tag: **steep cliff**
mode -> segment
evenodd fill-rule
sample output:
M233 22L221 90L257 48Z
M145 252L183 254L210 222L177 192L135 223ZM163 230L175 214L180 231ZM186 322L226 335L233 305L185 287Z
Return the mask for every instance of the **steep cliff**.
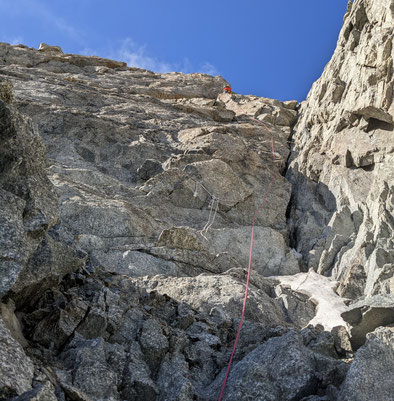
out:
M290 213L290 222L294 247L303 254L306 266L340 281L339 294L354 299L364 295L392 294L394 289L394 147L393 60L394 2L386 0L382 1L357 0L349 4L335 52L319 80L315 82L306 100L302 105L293 137L294 144L287 175L293 186L293 192Z
M0 259L1 263L0 278L0 296L4 296L12 289L13 294L24 291L24 297L27 297L26 289L43 288L57 282L63 275L74 270L83 264L83 255L79 255L77 249L70 246L62 238L62 228L59 222L58 197L46 174L47 161L43 144L36 128L28 118L19 114L16 110L0 100L0 133L1 137L0 160L0 203L1 207L0 242ZM67 263L62 262L63 258L67 258Z
M394 361L393 325L394 321L393 282L393 161L394 153L392 87L393 1L350 1L334 56L300 108L296 102L222 93L226 80L202 74L160 74L126 66L123 62L63 53L59 47L42 44L39 50L0 43L0 298L0 400L93 400L206 400L217 400L234 341L242 310L252 217L259 206L266 200L256 219L252 272L244 324L223 400L261 399L313 401L391 399Z
M104 265L106 269L130 275L159 274L174 275L191 274L190 264L197 274L204 271L221 272L230 264L234 267L247 263L248 227L251 223L251 216L262 198L273 169L277 172L276 184L269 198L269 211L258 216L257 242L269 244L270 250L256 260L256 270L266 269L264 275L299 272L297 259L286 245L286 223L285 212L289 199L289 183L278 173L283 170L289 152L286 131L295 119L296 112L280 102L241 96L219 96L225 83L223 79L200 74L156 74L149 71L127 68L118 63L95 58L60 54L2 45L1 50L7 67L6 72L13 81L16 107L36 123L47 147L50 164L49 175L59 194L61 219L76 241L89 255L93 263ZM271 152L271 133L254 117L279 118L280 126L273 128L277 160L274 168ZM214 223L206 235L207 241L199 232L209 220L210 201L218 208Z

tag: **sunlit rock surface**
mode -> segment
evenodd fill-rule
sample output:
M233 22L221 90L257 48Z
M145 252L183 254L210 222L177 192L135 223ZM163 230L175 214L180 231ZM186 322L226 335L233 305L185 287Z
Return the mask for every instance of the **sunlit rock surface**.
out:
M394 1L357 0L349 5L333 58L301 107L294 101L283 102L249 95L223 94L225 79L201 74L157 73L126 66L125 62L63 53L60 47L41 43L39 50L0 43L0 311L0 399L17 401L124 400L217 401L243 309L252 219L257 208L251 275L244 322L223 400L321 401L364 400L387 401L392 393L393 255L393 108L392 45Z

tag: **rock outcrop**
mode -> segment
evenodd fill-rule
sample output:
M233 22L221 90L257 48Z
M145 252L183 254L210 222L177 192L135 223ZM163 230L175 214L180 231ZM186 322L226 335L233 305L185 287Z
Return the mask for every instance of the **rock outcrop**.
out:
M288 136L296 114L295 104L238 95L221 95L224 79L200 74L158 74L102 59L63 54L59 48L44 45L38 50L2 44L3 73L12 83L14 97L13 106L30 119L4 105L4 109L24 122L16 124L8 114L1 121L13 127L9 135L16 144L13 148L5 141L4 165L13 175L3 175L4 188L9 188L9 182L33 182L43 194L30 190L28 200L35 197L42 228L30 237L26 231L23 197L20 212L3 209L2 213L15 219L19 237L17 243L6 228L3 236L9 245L26 251L13 279L4 290L3 316L10 332L26 349L25 360L34 368L22 386L9 388L8 381L0 382L4 394L25 399L45 398L86 399L175 400L216 398L205 390L226 366L242 308L251 218L266 195L267 203L256 219L254 264L243 336L240 341L235 360L240 360L269 338L282 335L292 328L299 330L313 318L316 306L308 297L288 288L274 291L278 281L263 276L299 273L299 261L288 245L286 211L290 196L290 186L282 176L289 153ZM17 358L5 367L13 372L22 367ZM45 162L44 149L37 131L45 143L49 164ZM31 135L37 141L24 152ZM13 351L7 342L5 353ZM8 162L15 159L16 168Z
M61 220L76 242L89 256L93 264L105 266L108 270L132 276L152 274L183 275L197 274L205 271L220 272L247 264L248 255L247 246L252 215L264 196L271 174L275 174L275 184L267 200L267 208L257 217L256 248L260 253L256 259L256 269L264 275L295 273L299 271L298 262L288 245L285 213L289 199L289 185L281 175L289 152L287 144L288 131L294 119L280 118L281 125L263 124L256 117L271 115L295 115L295 111L279 101L264 100L237 95L218 95L226 82L221 78L198 74L155 74L149 71L127 68L115 63L110 69L102 59L61 54L2 45L2 53L6 66L3 70L13 82L16 107L36 123L47 147L50 164L49 177L59 193ZM217 213L211 228L204 236L199 233L209 220L211 212ZM275 137L275 165L272 160L271 135Z
M394 329L381 327L372 332L367 335L367 340L364 346L357 352L355 360L351 366L339 396L339 399L345 401L365 401L373 399L380 400L388 400L393 397L393 386L392 379L394 372Z
M394 325L394 297L387 295L376 295L357 302L351 305L348 310L342 313L344 320L350 325L350 329L352 348L355 350L365 343L367 333L373 332L376 327Z
M357 0L349 4L335 54L303 104L221 92L227 81L202 74L160 74L127 66L123 62L63 53L60 47L43 44L38 49L0 44L0 400L27 401L151 400L164 401L217 400L242 314L252 218L257 208L252 269L245 318L223 400L321 401L364 400L387 401L392 396L393 352L394 197L393 76L393 0Z
M363 295L392 294L394 289L394 196L393 87L394 83L393 64L394 2L389 0L354 0L349 6L333 57L325 68L322 76L313 86L306 101L302 105L293 136L293 150L286 177L292 182L293 190L290 214L290 222L294 247L303 254L305 265L322 274L331 276L340 282L338 293L353 300Z
M43 290L44 282L48 285L53 284L65 274L82 265L83 256L60 238L62 229L59 223L58 201L56 193L46 174L47 161L42 142L37 130L28 118L18 113L15 109L0 101L0 132L2 145L0 149L0 222L0 259L1 263L0 278L0 296L6 295L11 288L15 294L23 291L32 291L37 284ZM62 262L66 256L67 262Z
M346 363L337 361L318 352L313 351L305 345L307 336L305 332L298 335L291 331L285 335L271 339L251 352L244 359L234 366L224 398L229 401L245 399L246 393L249 399L296 400L308 400L311 393L317 394L320 387L326 393L327 387L332 386L328 391L331 397L336 397L335 388L332 383L341 383L346 375L347 367ZM220 384L223 379L223 375L219 375L218 380ZM285 381L281 380L283 376L287 377Z

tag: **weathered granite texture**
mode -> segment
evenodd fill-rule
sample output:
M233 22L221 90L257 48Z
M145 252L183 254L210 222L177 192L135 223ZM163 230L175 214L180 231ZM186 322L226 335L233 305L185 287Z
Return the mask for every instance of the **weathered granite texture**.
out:
M350 331L352 347L355 350L365 343L367 333L374 331L377 327L393 325L394 323L394 298L389 295L376 295L359 301L350 305L348 310L342 313L342 316L346 322L350 325Z
M34 346L30 351L39 360L47 360L59 388L58 393L67 393L71 388L82 393L85 400L216 400L235 335L243 299L243 279L233 275L203 276L192 278L169 278L158 276L143 279L98 272L94 276L75 273L67 275L58 288L36 297L22 317L26 335ZM273 393L273 400L291 400L296 395L307 395L338 391L347 371L347 365L339 359L334 347L334 341L329 333L309 328L303 330L298 334L288 329L297 325L297 315L293 314L293 321L288 319L278 300L265 293L273 283L259 275L251 286L249 307L243 331L235 357L236 366L229 382L230 393L244 391L245 400L253 394L268 396L268 387ZM238 388L240 379L248 374L236 375L241 366L250 372L248 381L256 378L250 371L253 366L247 361L257 355L256 365L270 377L266 387L250 388L250 392ZM281 349L281 356L276 359L275 354ZM299 375L300 368L306 371L305 375ZM248 386L246 379L243 386Z
M56 47L41 46L39 52L24 47L1 44L4 63L0 72L11 80L14 88L14 106L32 118L27 120L32 133L40 132L46 145L49 159L48 174L59 196L58 210L52 184L47 180L38 187L51 192L55 198L41 195L52 207L55 219L37 236L33 254L27 256L28 274L19 273L18 281L6 288L2 313L12 334L28 351L33 368L24 386L6 394L18 400L48 399L75 400L208 400L217 398L214 381L227 364L242 308L251 219L273 181L266 205L256 219L254 264L245 322L235 361L240 361L269 338L280 336L292 328L299 330L313 318L316 306L308 297L288 288L274 291L277 281L264 276L299 272L298 260L287 244L286 210L290 196L289 185L282 176L289 152L287 139L296 114L294 102L285 103L248 96L220 94L225 80L198 74L159 74L126 67L119 62L64 54ZM334 387L338 390L345 376L332 339L330 360L323 358L326 366L338 366ZM310 372L315 369L321 333L311 331L308 341L311 345ZM30 282L29 274L43 275L52 272L67 274L62 281ZM44 165L40 157L30 158L29 153L15 151L22 165L31 162L31 172ZM326 393L327 383L308 387L305 394ZM14 182L26 180L26 171L12 169ZM13 137L25 144L22 126L13 130ZM4 367L13 371L23 368L16 358ZM67 250L55 257L58 242ZM32 242L24 237L19 242L24 246ZM209 230L201 231L207 223L213 222ZM8 230L3 235L10 240Z
M319 80L315 82L306 100L301 106L299 119L294 129L292 154L287 175L293 186L290 219L294 247L303 254L306 266L340 281L339 294L356 300L361 295L392 294L394 289L394 143L393 64L394 2L390 0L356 0L349 4L335 52Z
M394 358L394 328L385 328L381 327L372 332L367 335L367 340L364 346L360 348L356 355L355 360L351 366L343 386L339 395L339 400L345 401L389 400L393 398L393 392Z
M393 1L357 0L349 5L335 54L303 105L293 136L293 150L289 162L289 136L298 116L298 103L221 93L226 80L201 74L156 74L107 59L66 54L57 46L42 44L38 50L0 43L0 200L0 300L0 400L27 401L114 401L118 400L217 401L242 311L252 216L270 188L266 203L257 217L252 271L245 320L223 400L332 401L371 399L385 401L392 395L393 339L390 326L393 312L393 150L392 61ZM326 283L318 295L314 292L322 276L303 273L297 282L288 278L299 271L301 266L338 279L337 294L357 301L341 314L349 325L349 331L336 319L324 323L324 312L330 308L330 298L345 308L340 296L330 297L336 283Z
M44 289L43 281L52 282L81 265L83 258L77 251L65 243L60 234L61 230L59 223L58 199L54 188L46 174L47 160L41 138L31 120L17 112L14 108L0 101L0 211L0 296L4 295L11 289L15 292L26 291L30 291L37 286ZM68 263L61 263L66 256Z
M264 275L295 273L299 271L298 262L287 243L286 210L290 195L289 185L281 175L289 152L287 138L296 113L293 104L239 95L219 95L227 82L221 78L200 74L156 74L149 71L125 67L122 63L93 57L67 55L43 45L40 51L23 47L0 44L2 63L1 73L13 82L16 108L31 117L38 127L47 148L50 166L48 172L60 198L59 206L62 223L95 264L105 266L107 270L134 276L158 274L191 276L205 271L222 272L234 267L247 267L250 226L254 211L261 203L273 175L275 180L266 205L257 218L255 268ZM202 236L199 232L207 224L211 210L218 212L210 230ZM274 141L275 163L271 152L271 137ZM281 124L274 125L276 116ZM263 115L265 123L258 120Z
M63 54L60 48L42 45L39 50L1 44L1 74L11 81L14 89L14 107L32 119L23 118L29 129L20 124L13 129L12 137L19 145L11 149L20 166L29 165L23 170L14 168L5 155L3 165L13 173L7 182L24 182L37 170L45 181L33 180L44 193L36 197L50 207L54 217L30 240L23 232L23 210L8 212L20 227L19 242L10 237L11 231L4 228L4 238L15 248L30 247L24 259L27 269L16 270L14 282L5 288L2 312L13 334L28 350L34 370L23 388L10 394L21 401L48 398L87 400L161 400L212 399L203 392L227 364L242 307L251 219L273 181L266 205L256 220L254 268L244 329L235 360L240 360L267 339L284 333L291 327L301 329L314 315L316 305L307 297L286 288L278 295L272 290L278 283L262 276L299 273L298 261L287 242L286 210L290 196L289 185L282 176L289 151L287 140L295 115L295 104L238 95L221 95L224 79L204 75L162 74L126 67L121 63L103 59ZM27 142L25 131L36 137L37 143L27 152L21 151ZM44 140L49 160L47 165L38 130ZM9 363L16 372L22 365L16 360ZM57 277L74 271L66 276L58 286ZM209 229L201 232L207 223L213 223ZM49 271L57 278L51 281ZM46 179L45 168L52 183ZM11 276L2 269L5 278Z

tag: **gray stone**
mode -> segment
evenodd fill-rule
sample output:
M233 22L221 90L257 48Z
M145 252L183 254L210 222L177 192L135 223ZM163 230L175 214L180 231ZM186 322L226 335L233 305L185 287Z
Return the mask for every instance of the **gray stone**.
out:
M299 117L292 136L293 145L287 177L293 183L293 194L289 215L289 221L296 250L302 252L305 265L340 281L339 294L354 299L363 296L392 293L393 277L389 272L392 268L393 221L391 217L394 213L393 192L392 188L394 159L393 152L393 118L394 114L393 91L393 24L392 1L365 0L349 3L335 52L318 81L313 84L306 100L299 109ZM346 208L348 223L334 226L332 220L336 213L342 214ZM319 188L324 188L324 194Z
M292 100L283 102L284 103L284 107L288 108L292 110L296 110L297 106L298 106L298 102L295 100Z
M107 252L101 251L95 251L93 254L97 261L109 271L134 277L148 275L165 274L170 276L177 275L179 270L176 264L143 252L124 249L125 250L112 250Z
M327 356L335 358L337 355L336 350L334 346L334 339L330 332L324 331L323 330L316 338L309 342L308 347L313 350Z
M331 333L332 337L333 335L335 348L338 354L341 355L352 352L352 347L350 342L350 338L349 334L347 330L344 326L335 326L331 331Z
M61 356L64 362L64 366L69 369L73 369L73 379L72 384L80 390L92 398L98 400L106 399L113 397L117 394L117 385L118 385L116 373L108 366L106 361L105 344L102 338L98 338L90 340L85 340L81 337L75 337Z
M223 205L231 207L251 195L251 191L246 185L231 168L228 164L220 160L214 159L211 160L193 163L186 166L185 171L192 177L202 185L220 201ZM234 188L238 188L236 192L234 192Z
M166 400L171 401L188 401L193 399L194 387L189 377L189 367L183 355L176 354L171 358L167 355L162 363L158 378L158 383L161 390L158 400L162 401Z
M2 172L0 183L1 222L0 237L0 295L4 295L11 287L16 294L28 288L35 293L37 284L41 286L44 280L55 282L63 275L84 264L84 257L74 244L71 248L64 236L55 233L55 226L59 218L57 203L58 198L52 185L46 175L45 169L47 164L45 150L40 137L35 127L29 119L20 115L0 101L1 148L0 155L0 168Z
M125 68L122 63L99 58L65 54L44 45L40 51L1 44L0 51L6 71L14 65L21 74L31 77L21 84L10 71L9 77L15 88L16 106L36 123L47 147L51 167L47 170L60 198L59 207L61 224L80 248L108 270L126 273L132 264L131 275L160 274L196 274L212 263L214 271L223 271L236 266L237 260L224 249L218 249L223 238L216 242L215 249L206 243L202 255L164 246L158 249L155 242L162 231L183 226L201 230L209 219L211 198L219 198L219 207L212 228L249 228L254 211L259 207L275 173L277 184L270 191L267 207L256 217L256 224L263 229L271 229L275 244L266 253L263 263L272 258L266 274L284 274L299 270L286 244L286 210L290 195L288 184L277 172L283 171L289 153L287 138L281 127L270 124L269 130L262 123L251 118L244 121L233 122L234 116L258 114L264 111L265 116L294 116L295 111L278 101L238 95L228 104L219 96L226 82L220 77L212 77L202 74L159 74L135 68ZM39 231L45 222L40 214L27 222L31 230ZM270 142L272 134L277 138L275 147L276 163L272 161ZM55 109L48 111L48 102ZM234 110L238 106L246 112Z
M5 326L2 318L0 316L0 394L0 398L7 399L17 395L21 395L25 392L31 390L34 370L34 364L26 355L22 347L12 336L9 330Z
M60 384L62 390L62 394L64 398L64 394L72 401L91 401L91 398L90 398L85 394L73 386L62 382ZM61 396L58 390L57 395L58 401L64 401L60 398Z
M147 180L160 173L164 171L163 170L161 163L155 160L148 159L143 162L143 164L138 168L137 173L138 177L143 180Z
M4 295L14 284L40 240L48 229L54 224L57 218L57 199L53 189L46 176L44 170L46 164L43 146L37 132L33 127L30 121L0 102L0 127L1 137L0 168L2 172L0 184L1 220L0 246L1 251L0 258L1 267L0 286L0 295Z
M242 360L234 365L230 373L223 399L227 401L245 399L263 399L275 401L300 399L316 393L318 385L317 360L315 354L303 345L302 337L291 331L282 337L271 339L264 344L258 347ZM329 369L335 370L341 364L336 361ZM339 385L344 376L344 372L336 372L339 377ZM216 386L220 384L224 371L215 382ZM332 359L323 360L327 363ZM286 376L286 380L281 379Z
M156 400L158 395L158 389L151 378L151 372L147 364L143 361L144 357L138 344L134 343L130 347L130 361L127 365L125 375L123 382L122 399L131 400L138 400L142 401L146 399ZM150 360L154 364L154 360Z
M12 103L14 98L13 91L13 86L11 82L7 80L0 78L0 101L10 104Z
M195 277L183 277L177 278L156 276L143 285L149 290L154 288L154 290L161 294L165 294L180 303L184 303L191 306L194 310L198 310L212 315L215 311L221 315L222 322L230 318L239 318L242 308L244 293L244 282L227 275L200 275ZM252 286L249 290L248 303L248 307L246 311L246 319L263 324L269 327L274 327L280 325L285 325L286 317L280 305L263 291L256 287Z
M48 381L43 384L38 385L33 389L22 394L22 395L12 398L11 401L59 401L55 393L55 387Z
M345 321L351 325L350 334L350 340L354 350L358 349L365 341L367 333L371 332L380 326L386 326L394 323L394 297L389 295L377 295L375 296L366 298L355 303L349 306L349 310L342 313L341 315Z
M205 233L183 227L174 227L161 233L157 244L169 248L177 248L210 253L214 255L219 255L226 252L239 266L247 266L249 258L249 247L251 227L212 229ZM254 270L263 276L293 274L299 272L299 266L296 258L293 252L289 250L282 235L278 232L270 228L256 227L254 231L254 253L255 257L254 266Z
M63 53L61 47L57 46L54 46L48 45L44 43L40 43L40 45L38 51L53 53L58 53L62 54Z
M13 292L21 295L15 295L14 298L19 305L33 301L38 288L42 291L58 283L65 274L75 271L83 266L87 259L87 255L74 243L70 241L69 234L62 225L56 225L50 229L31 256L26 267L19 276L13 287Z
M286 314L288 321L296 325L300 325L300 328L304 327L312 320L316 313L316 304L311 300L309 296L292 290L289 286L280 285L275 288L275 294L279 301Z
M352 299L356 299L362 296L364 292L366 281L367 276L363 265L357 264L353 264L347 271L345 276L340 284L337 289L337 293L342 297Z
M338 398L344 401L365 401L369 400L384 401L392 399L393 395L394 353L394 329L379 327L374 332L367 334L366 343L357 352L354 361L351 366Z
M5 326L10 332L12 336L22 347L26 347L28 344L23 334L21 324L15 314L15 306L14 302L10 299L7 304L3 303L0 303L0 312Z
M139 341L147 363L150 367L151 371L155 371L156 367L159 366L161 361L165 355L169 348L169 344L167 338L163 334L160 326L154 319L149 319L143 323L142 329Z

